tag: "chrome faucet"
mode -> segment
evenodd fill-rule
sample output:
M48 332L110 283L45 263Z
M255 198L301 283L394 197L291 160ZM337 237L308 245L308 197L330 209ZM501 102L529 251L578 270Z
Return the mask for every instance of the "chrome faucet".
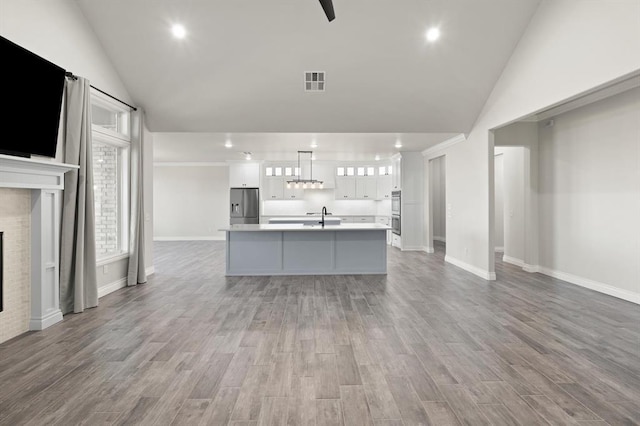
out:
M320 222L323 228L325 225L325 216L327 213L327 208L325 207L323 207L321 212L322 216L321 222Z

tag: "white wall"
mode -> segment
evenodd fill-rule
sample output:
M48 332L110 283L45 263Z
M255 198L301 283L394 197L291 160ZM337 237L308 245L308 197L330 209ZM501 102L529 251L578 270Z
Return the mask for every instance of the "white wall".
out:
M553 127L540 126L540 198L540 267L545 268L612 287L614 292L631 293L640 301L640 88L555 117Z
M97 87L127 101L132 100L98 39L75 2L66 0L2 0L0 8L0 34L12 41L77 75L87 78Z
M75 74L89 79L93 85L119 98L131 103L131 98L105 51L75 1L61 0L2 0L0 7L0 34L12 41ZM100 288L126 277L128 260L113 261L107 273L98 267L98 283ZM153 254L150 246L152 235L150 226L151 222L147 221L148 226L146 249L146 266L151 267L153 263ZM147 188L152 180L152 169L148 166L144 177ZM148 198L152 191L147 191L145 198L145 205L151 218L151 198ZM62 144L58 143L57 162L62 160ZM146 148L150 160L152 155L152 145ZM146 131L146 137L151 135Z
M503 154L502 152L498 153L498 149L496 149L496 154L494 158L494 162L495 200L494 207L495 223L495 237L494 244L496 252L504 252L504 177Z
M202 239L224 239L224 233L217 230L229 226L229 171L227 166L155 166L154 171L154 239L159 240Z
M439 241L446 242L446 174L445 156L430 160L429 166L431 193L433 208L432 212L433 216L433 239Z
M494 166L493 137L490 130L560 102L640 69L640 4L637 0L601 1L545 0L541 3L469 134L467 140L447 149L447 203L452 206L451 217L447 222L447 255L450 260L485 278L493 278L494 264L493 218L494 201L493 192Z

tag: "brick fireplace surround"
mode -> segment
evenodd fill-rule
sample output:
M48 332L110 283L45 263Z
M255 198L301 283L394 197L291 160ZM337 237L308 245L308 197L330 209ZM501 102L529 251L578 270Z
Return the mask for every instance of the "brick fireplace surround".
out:
M79 166L42 160L0 155L0 228L6 227L4 237L4 311L0 313L0 343L29 330L42 330L62 320L62 314L59 307L59 255L60 233L60 205L61 193L64 186L64 173Z

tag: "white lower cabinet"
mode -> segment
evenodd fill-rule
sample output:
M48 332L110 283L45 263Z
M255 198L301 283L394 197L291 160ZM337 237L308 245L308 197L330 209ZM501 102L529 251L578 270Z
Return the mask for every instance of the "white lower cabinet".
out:
M392 234L392 241L391 243L393 247L396 247L401 249L402 245L401 236L396 234Z
M352 217L353 223L375 223L375 217L373 216L354 216Z

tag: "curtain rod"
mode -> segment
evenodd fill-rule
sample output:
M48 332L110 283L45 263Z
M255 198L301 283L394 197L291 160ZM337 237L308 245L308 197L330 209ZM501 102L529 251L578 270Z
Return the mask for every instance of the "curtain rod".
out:
M92 85L90 85L90 87L107 96L127 106L134 111L137 111L137 108L131 105L100 89ZM73 80L77 80L79 78L73 74L73 73L69 71L65 71L65 76Z

